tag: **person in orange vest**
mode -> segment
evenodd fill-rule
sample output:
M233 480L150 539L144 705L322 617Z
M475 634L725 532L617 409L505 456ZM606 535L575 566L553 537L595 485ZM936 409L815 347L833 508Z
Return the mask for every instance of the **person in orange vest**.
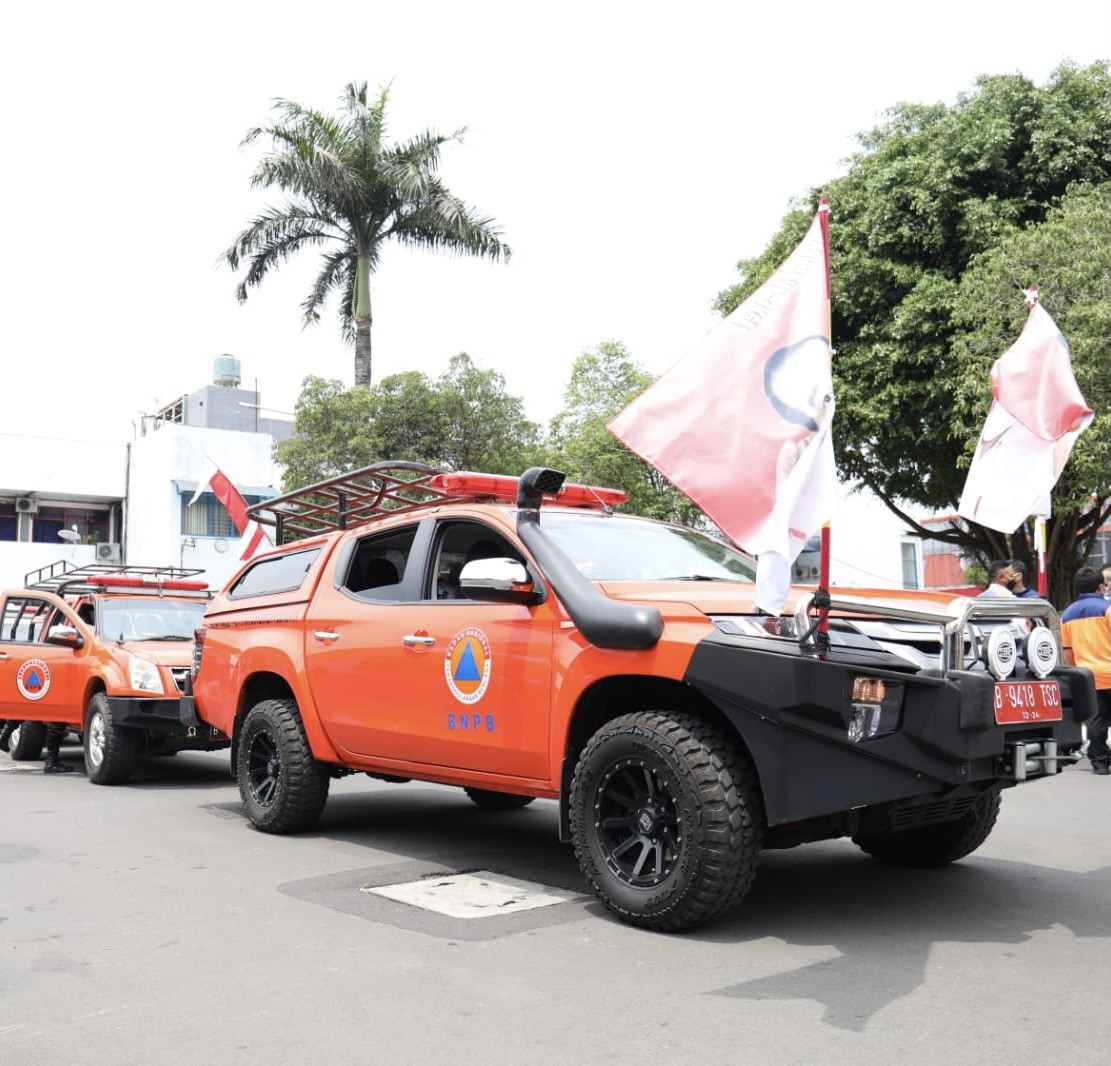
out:
M1062 643L1074 664L1091 670L1094 677L1097 701L1095 715L1087 722L1088 740L1088 755L1094 774L1111 775L1111 750L1108 745L1108 730L1111 725L1111 603L1104 597L1105 587L1102 574L1092 567L1081 567L1075 575L1074 584L1076 598L1061 615Z

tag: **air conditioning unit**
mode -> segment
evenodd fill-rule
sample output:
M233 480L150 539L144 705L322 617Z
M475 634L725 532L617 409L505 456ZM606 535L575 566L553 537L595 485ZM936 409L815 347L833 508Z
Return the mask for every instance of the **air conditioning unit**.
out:
M39 505L36 499L28 497L17 497L15 503L15 508L18 513L32 514L37 513L39 509Z
M121 560L121 544L113 542L98 542L96 546L96 558L98 562L113 563L119 563Z

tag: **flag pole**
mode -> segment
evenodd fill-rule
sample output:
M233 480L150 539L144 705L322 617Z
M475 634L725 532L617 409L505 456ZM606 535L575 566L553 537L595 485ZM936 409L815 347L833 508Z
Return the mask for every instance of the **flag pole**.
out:
M1046 552L1046 519L1044 515L1036 516L1034 533L1038 576L1038 595L1045 599L1048 594L1047 565Z
M830 344L830 357L832 361L833 351L831 295L831 278L829 244L829 230L830 208L828 198L822 197L819 202L819 218L823 242L825 266L827 331ZM819 587L828 590L830 580L831 529L830 521L825 521L820 532ZM827 616L823 615L818 630L823 633L827 632Z
M1048 595L1047 560L1046 555L1046 515L1037 515L1035 519L1034 535L1037 569L1037 587L1038 595L1044 598ZM1039 291L1037 285L1033 285L1023 292L1027 303L1031 309L1039 303ZM1051 500L1051 490L1047 495L1047 499Z

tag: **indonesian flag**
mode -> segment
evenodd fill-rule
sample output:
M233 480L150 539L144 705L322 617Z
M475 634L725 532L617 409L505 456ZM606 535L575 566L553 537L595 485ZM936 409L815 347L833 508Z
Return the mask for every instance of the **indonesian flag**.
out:
M757 606L777 614L787 598L791 566L809 537L831 517L837 503L837 484L830 429L834 411L830 347L828 250L823 230L824 204L802 241L775 273L680 361L608 423L609 431L685 493L734 541L758 555Z
M251 557L259 548L265 537L263 528L248 518L246 501L232 483L213 461L209 460L210 472L206 480L200 482L189 504L195 504L206 488L210 488L227 512L237 532L246 544L240 559L245 560Z
M1032 306L1019 339L992 365L991 380L994 399L975 451L958 510L964 518L1004 533L1014 533L1030 515L1050 515L1050 493L1066 463L1077 438L1093 417L1075 381L1067 342L1039 301L1036 288L1025 293Z

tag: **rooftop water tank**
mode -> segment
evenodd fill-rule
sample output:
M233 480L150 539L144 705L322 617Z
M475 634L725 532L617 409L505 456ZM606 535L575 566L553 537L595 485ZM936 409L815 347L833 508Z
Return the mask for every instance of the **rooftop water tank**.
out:
M237 358L229 354L224 354L217 357L214 362L214 384L226 387L238 387L241 380L240 363Z

